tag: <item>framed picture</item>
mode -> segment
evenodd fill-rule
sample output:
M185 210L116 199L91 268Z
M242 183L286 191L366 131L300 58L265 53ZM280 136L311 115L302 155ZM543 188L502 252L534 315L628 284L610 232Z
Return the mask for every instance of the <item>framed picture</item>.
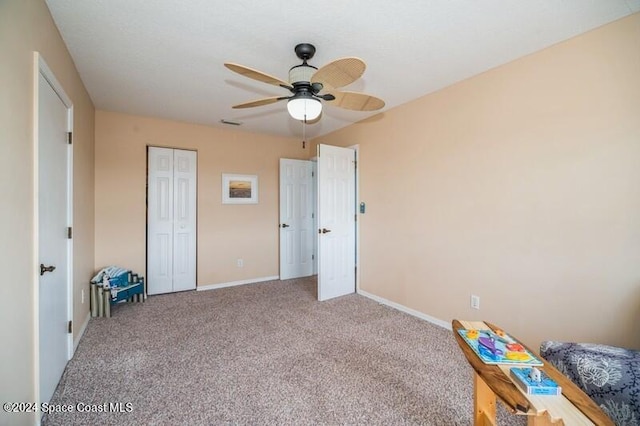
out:
M258 175L222 174L222 204L258 204Z

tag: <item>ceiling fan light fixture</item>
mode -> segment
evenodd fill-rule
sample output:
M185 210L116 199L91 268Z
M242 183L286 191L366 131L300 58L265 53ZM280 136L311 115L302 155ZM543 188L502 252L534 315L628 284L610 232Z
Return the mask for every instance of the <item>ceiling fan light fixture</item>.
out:
M322 105L319 100L309 96L295 96L288 101L287 106L288 111L292 118L302 121L310 121L315 119L322 113Z

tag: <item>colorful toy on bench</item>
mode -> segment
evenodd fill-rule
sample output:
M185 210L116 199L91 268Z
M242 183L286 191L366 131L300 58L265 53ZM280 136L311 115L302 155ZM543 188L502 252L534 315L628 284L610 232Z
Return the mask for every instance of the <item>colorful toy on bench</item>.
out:
M537 366L541 366L544 364L534 356L521 344L506 333L501 330L501 335L496 332L486 329L479 330L473 329L459 329L458 333L469 346L478 356L484 363L491 364Z

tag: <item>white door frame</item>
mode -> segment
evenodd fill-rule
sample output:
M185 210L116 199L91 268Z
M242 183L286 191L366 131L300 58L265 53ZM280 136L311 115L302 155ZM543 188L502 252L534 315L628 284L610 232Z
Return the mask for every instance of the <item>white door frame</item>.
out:
M67 108L67 115L68 119L67 128L69 132L73 132L73 104L40 53L34 51L33 80L33 182L33 239L32 243L34 248L32 261L33 269L31 279L33 291L34 333L34 380L35 398L38 405L40 404L40 366L39 297L39 169L40 165L39 160L39 80L40 74L47 80ZM73 320L73 239L67 239L67 266L68 270L67 281L67 316L69 322ZM73 152L72 145L68 145L67 172L68 190L67 220L68 226L72 226L73 220ZM73 338L73 333L68 333L67 340L67 360L71 359L74 351Z
M311 196L313 201L312 205L313 213L313 242L312 240L313 248L313 268L312 275L317 276L318 274L318 234L314 231L318 228L317 225L318 200L317 197L318 188L317 173L317 157L313 157L311 160L312 168L312 175Z
M359 184L360 157L359 152L359 144L346 147L355 150L355 159L356 163L355 172L355 200L354 213L356 218L355 227L355 247L356 257L355 261L356 265L356 293L358 293L360 289L360 276L361 272L360 263L360 218L361 214L359 210L360 191Z

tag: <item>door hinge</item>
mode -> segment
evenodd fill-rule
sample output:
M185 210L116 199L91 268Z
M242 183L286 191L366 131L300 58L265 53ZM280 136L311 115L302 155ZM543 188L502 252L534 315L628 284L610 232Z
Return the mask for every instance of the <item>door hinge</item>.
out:
M72 239L72 227L67 227L67 237L68 239Z
M358 162L355 160L354 161L354 169L357 169Z
M72 145L72 138L73 140L72 132L67 132L67 140L68 144Z
M68 322L68 332L70 335L73 331L73 322L74 321L70 320Z
M315 176L315 172L312 171L311 174L312 178L313 177Z
M312 213L311 215L312 219L315 218L315 213Z
M316 259L315 258L315 256L313 253L312 255L312 260Z
M357 222L357 214L358 213L354 214L354 221Z

